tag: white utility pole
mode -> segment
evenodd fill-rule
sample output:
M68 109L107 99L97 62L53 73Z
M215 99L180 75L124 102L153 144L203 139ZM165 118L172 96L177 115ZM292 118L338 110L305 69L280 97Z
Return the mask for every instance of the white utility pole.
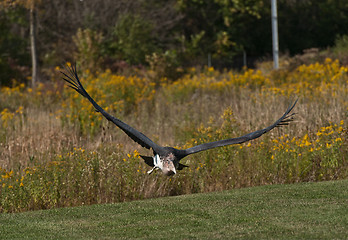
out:
M278 33L277 14L277 4L276 0L271 0L271 5L272 23L272 35L273 51L273 55L274 69L278 69L279 67L279 50L278 37Z

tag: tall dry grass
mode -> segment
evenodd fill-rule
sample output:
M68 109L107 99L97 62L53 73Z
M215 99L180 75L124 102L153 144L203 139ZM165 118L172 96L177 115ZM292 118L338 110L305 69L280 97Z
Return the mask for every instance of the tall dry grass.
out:
M268 126L281 116L290 103L298 97L299 101L294 111L297 119L291 125L276 129L261 138L245 144L214 149L190 156L181 161L191 167L170 178L157 173L147 175L148 166L139 158L139 154L152 155L151 151L142 148L131 140L120 130L96 113L87 101L70 89L63 88L61 79L52 79L53 84L41 84L36 90L19 85L12 88L2 88L0 96L0 173L0 211L19 211L86 204L103 203L172 195L222 190L256 185L346 178L348 170L347 148L348 84L347 68L329 59L325 63L302 66L293 71L284 70L264 73L252 70L241 72L218 72L211 68L199 73L191 68L191 73L175 82L159 81L155 85L151 80L134 77L117 76L108 71L95 76L87 72L81 73L83 83L91 95L108 111L142 132L159 144L184 148L200 143L238 136Z

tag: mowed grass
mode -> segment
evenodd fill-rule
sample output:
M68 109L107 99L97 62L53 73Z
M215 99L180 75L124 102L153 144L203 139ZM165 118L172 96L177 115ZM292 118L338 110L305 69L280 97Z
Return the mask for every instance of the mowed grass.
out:
M247 239L346 239L348 231L348 180L282 185L273 185L210 193L186 195L112 204L97 205L36 211L30 212L0 215L0 239L136 239L188 239L192 238L201 239L236 238Z

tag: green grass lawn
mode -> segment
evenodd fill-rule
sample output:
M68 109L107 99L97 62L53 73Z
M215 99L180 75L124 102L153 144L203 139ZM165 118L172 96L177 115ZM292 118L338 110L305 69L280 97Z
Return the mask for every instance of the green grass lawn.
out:
M348 239L348 180L327 182L284 185L277 185L240 189L230 191L162 198L113 204L87 206L20 213L0 215L0 239L112 239L132 239L136 238L145 239L188 239L192 238L201 239L223 238L262 239Z

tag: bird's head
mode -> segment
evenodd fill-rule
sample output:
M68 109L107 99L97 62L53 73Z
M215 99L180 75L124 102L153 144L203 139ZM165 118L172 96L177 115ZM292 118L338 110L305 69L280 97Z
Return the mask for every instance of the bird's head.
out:
M169 153L166 157L163 158L163 164L162 169L161 169L164 175L169 176L176 174L175 159L175 157L173 153Z

